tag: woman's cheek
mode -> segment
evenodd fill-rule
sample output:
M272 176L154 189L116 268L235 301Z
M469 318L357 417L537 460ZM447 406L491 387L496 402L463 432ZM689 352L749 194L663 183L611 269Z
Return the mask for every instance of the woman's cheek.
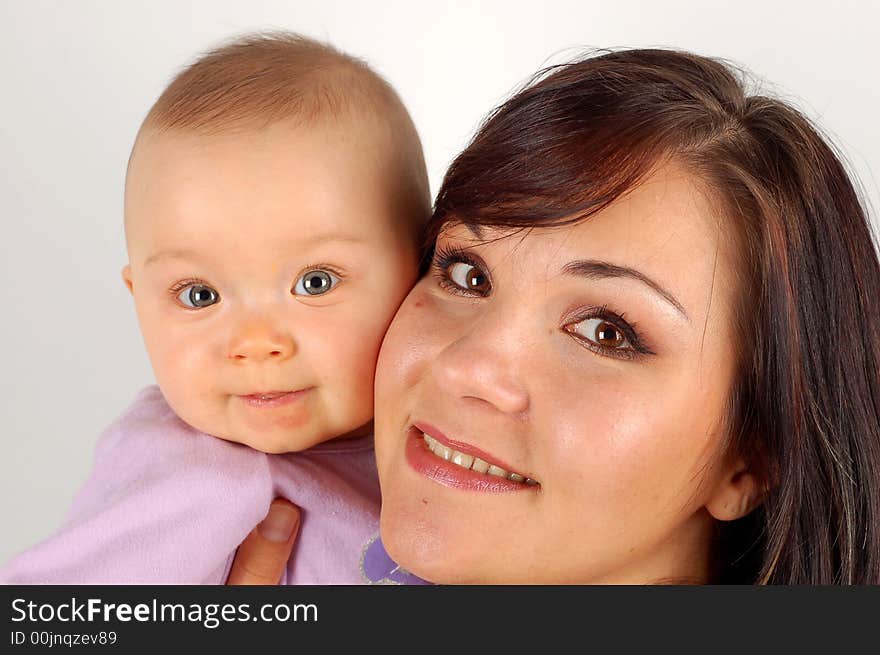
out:
M573 489L592 489L592 493L611 498L631 496L653 477L665 456L666 427L664 419L664 400L657 387L642 379L632 369L606 368L598 361L590 372L561 370L555 381L545 380L544 403L535 406L544 408L541 416L535 416L535 423L545 426L540 442L551 450L547 453L554 463L551 468Z
M427 370L432 360L448 343L448 319L443 313L435 296L424 288L424 279L413 290L402 304L386 335L380 352L377 376L377 387L386 387L385 382L404 388L410 388L416 385Z

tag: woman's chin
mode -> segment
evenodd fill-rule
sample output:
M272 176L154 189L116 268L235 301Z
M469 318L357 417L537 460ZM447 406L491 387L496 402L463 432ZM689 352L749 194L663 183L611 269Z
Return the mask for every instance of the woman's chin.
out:
M465 584L479 582L474 578L475 562L469 560L467 556L474 549L468 548L454 535L450 535L439 529L433 524L421 518L412 517L410 512L397 510L391 503L383 505L380 523L380 533L383 544L389 556L399 565L408 571L425 580L439 584ZM462 576L462 572L467 572L467 580Z

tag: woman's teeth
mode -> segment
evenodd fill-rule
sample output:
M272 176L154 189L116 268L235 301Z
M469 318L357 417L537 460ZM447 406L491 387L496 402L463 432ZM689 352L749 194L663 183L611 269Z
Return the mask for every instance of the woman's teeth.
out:
M539 484L535 481L516 473L510 472L500 467L492 465L481 459L449 448L427 434L423 433L423 438L430 451L441 458L459 466L479 473L491 475L533 486Z

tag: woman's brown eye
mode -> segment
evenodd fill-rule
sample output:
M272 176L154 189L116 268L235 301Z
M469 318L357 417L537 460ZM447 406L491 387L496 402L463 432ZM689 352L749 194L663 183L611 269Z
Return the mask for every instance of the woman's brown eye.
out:
M587 318L573 325L571 331L595 343L600 346L611 349L627 349L631 347L623 333L620 329L613 324L601 318Z
M463 289L480 293L486 293L489 289L489 283L485 274L478 268L465 262L457 262L450 265L447 270L448 277L457 285Z
M617 348L626 341L622 333L614 326L607 322L602 322L597 327L595 333L597 342L604 346Z

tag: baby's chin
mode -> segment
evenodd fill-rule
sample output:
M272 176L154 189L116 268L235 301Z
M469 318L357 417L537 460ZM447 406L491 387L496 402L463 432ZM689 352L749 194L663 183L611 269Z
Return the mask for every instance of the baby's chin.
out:
M267 428L261 429L230 425L226 422L220 422L195 418L190 420L186 417L180 417L195 429L208 435L233 443L238 443L268 454L278 454L303 451L332 437L323 434L319 431L305 427L296 429L286 428Z
M322 430L312 416L303 421L300 417L294 421L274 420L254 421L227 411L207 412L188 407L174 408L179 417L195 429L208 435L233 443L238 443L268 454L278 454L303 451L332 437Z
M279 454L303 451L308 449L328 439L319 436L302 434L288 434L282 433L278 434L271 431L256 433L249 431L233 431L220 435L214 435L231 442L239 443L268 454Z

